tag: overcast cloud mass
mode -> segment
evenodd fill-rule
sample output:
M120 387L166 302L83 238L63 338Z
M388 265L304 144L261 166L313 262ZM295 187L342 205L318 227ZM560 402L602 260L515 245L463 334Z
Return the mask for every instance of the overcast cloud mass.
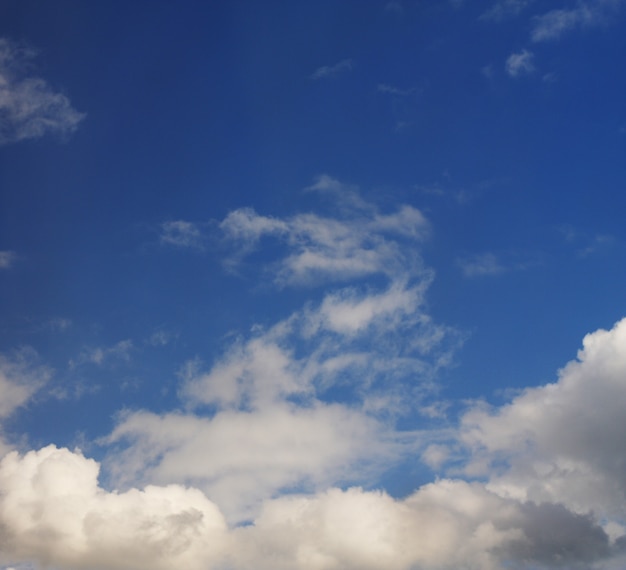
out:
M622 0L434 2L309 2L263 5L247 1L223 6L141 1L130 6L11 0L0 9L0 570L500 570L619 569L626 567L626 234L623 223L626 77L619 64L626 54L625 7Z

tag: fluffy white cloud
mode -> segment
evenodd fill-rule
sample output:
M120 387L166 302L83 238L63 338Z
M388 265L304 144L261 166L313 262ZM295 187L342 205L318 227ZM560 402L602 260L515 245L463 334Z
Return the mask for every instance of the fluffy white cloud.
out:
M66 96L56 92L41 78L24 76L25 63L35 55L33 51L18 46L6 39L0 37L0 145L31 138L38 138L50 132L64 135L73 133L86 115L75 110Z
M368 570L453 569L496 570L503 567L530 568L597 566L619 548L589 516L577 515L558 505L522 503L495 495L480 484L454 480L441 480L423 487L403 500L394 499L383 492L333 488L313 495L284 497L264 502L260 515L251 525L229 529L216 506L196 489L172 485L109 492L98 485L98 463L77 453L51 446L21 455L13 451L0 462L0 517L2 548L0 561L6 564L34 563L41 566L87 570L91 568L144 570L180 568L211 570L227 568L234 570Z
M417 445L414 433L395 433L397 417L420 407L433 390L434 372L447 364L458 340L452 331L434 323L423 309L424 294L432 279L432 272L423 269L416 247L428 233L428 223L419 211L406 205L391 213L382 213L349 188L326 175L306 190L327 193L339 207L333 217L304 214L281 219L262 216L246 208L229 214L219 226L227 238L239 248L239 256L249 252L265 235L279 239L282 245L279 261L272 264L279 285L359 278L354 284L331 291L316 302L307 303L269 328L255 327L249 337L236 340L208 369L196 358L183 366L179 394L186 411L159 415L141 411L124 415L108 440L119 449L108 460L118 482L194 483L226 511L229 521L252 517L263 500L287 489L319 489L339 481L361 483Z
M173 482L189 483L201 487L213 501L220 505L231 521L246 520L255 515L262 500L286 489L304 488L309 490L326 487L334 482L354 478L352 470L359 466L361 479L368 479L368 471L394 458L394 445L392 436L384 425L363 413L337 404L316 403L308 407L279 402L252 411L230 410L222 411L209 418L184 414L168 414L161 416L147 412L132 413L124 417L109 438L110 443L122 440L130 444L125 451L113 455L110 467L116 481L121 484L135 481L160 483Z
M461 430L462 440L473 451L466 472L490 475L490 488L503 495L524 500L558 502L580 513L592 512L622 524L626 522L626 456L624 442L626 427L624 404L626 400L626 319L618 322L612 330L600 330L586 336L577 359L563 368L556 383L526 390L508 405L494 409L481 405L474 408L464 416Z
M227 546L225 521L215 506L200 491L173 485L162 487L147 487L143 490L133 489L125 493L107 492L98 486L98 464L80 454L50 446L37 451L32 451L22 456L15 452L7 454L0 463L0 517L2 552L0 558L4 563L35 562L45 567L123 569L169 569L178 567L203 569L212 566Z

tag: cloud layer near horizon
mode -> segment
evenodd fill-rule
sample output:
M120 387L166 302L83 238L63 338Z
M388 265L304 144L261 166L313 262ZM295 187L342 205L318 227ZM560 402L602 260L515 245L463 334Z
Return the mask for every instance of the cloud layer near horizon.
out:
M456 332L433 322L424 309L424 295L433 278L419 258L418 246L427 236L428 223L418 210L404 206L385 214L336 181L324 177L315 188L331 192L340 207L336 216L301 215L273 219L245 209L232 212L220 225L237 265L268 237L280 243L278 258L270 260L266 280L278 287L318 288L331 282L332 288L269 327L255 327L249 335L237 339L208 367L199 358L187 362L180 371L180 407L161 414L148 410L124 411L114 429L102 442L108 452L103 477L120 490L107 490L98 481L100 465L80 452L51 446L22 453L9 451L0 462L0 541L3 563L83 569L286 569L469 569L588 567L612 569L622 564L626 542L626 471L623 406L626 396L626 320L586 336L577 358L561 370L555 383L527 389L500 408L475 402L443 432L429 428L428 419L439 403L435 376L448 363L460 338ZM35 365L32 355L25 364L16 357L3 361L0 388L6 418L42 388L49 372ZM402 499L372 488L379 474L402 459L421 455L439 476ZM400 429L399 421L422 409L423 423Z

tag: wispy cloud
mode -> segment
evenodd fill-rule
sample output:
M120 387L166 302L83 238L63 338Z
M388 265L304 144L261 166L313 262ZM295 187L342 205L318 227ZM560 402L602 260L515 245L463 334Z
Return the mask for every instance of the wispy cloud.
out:
M377 86L377 90L382 93L384 93L401 97L404 97L418 93L419 93L419 89L415 87L402 89L386 83L382 83Z
M9 269L14 263L18 256L12 251L0 251L0 269Z
M517 77L532 73L535 69L533 62L533 54L525 49L520 52L511 54L507 59L505 66L506 72L512 77Z
M312 79L316 80L326 78L337 75L344 72L350 71L353 67L353 63L352 59L344 59L335 64L331 66L324 66L317 68L311 76Z
M268 236L282 243L279 261L269 262L276 286L311 286L326 282L348 282L276 321L272 327L255 327L249 337L236 339L209 367L194 358L182 368L179 395L187 413L134 412L124 415L107 441L123 449L107 463L119 484L138 481L193 481L218 502L230 521L242 521L258 513L264 498L286 489L315 490L342 480L354 480L353 466L359 465L357 480L363 482L416 446L415 434L395 432L395 420L415 408L428 407L437 371L448 364L461 339L455 330L436 324L424 311L424 297L433 275L423 267L417 249L428 234L429 224L419 210L405 205L387 214L359 196L355 189L324 175L307 191L318 191L340 205L333 216L302 214L281 218L262 216L249 209L232 211L219 226L232 245L246 254Z
M592 27L608 22L615 13L623 4L623 0L596 0L584 2L578 2L574 8L555 9L534 18L534 24L531 34L531 41L539 42L559 39L563 35L571 31Z
M506 272L527 270L541 262L541 257L535 254L531 254L518 252L505 252L498 254L491 252L486 252L467 256L457 259L457 264L462 271L464 276L469 278L473 278L485 276L494 276L502 274Z
M119 342L112 346L106 347L87 348L83 349L79 356L75 359L70 360L69 364L71 368L85 364L94 364L100 366L110 361L120 360L128 362L130 359L130 354L134 347L131 340L127 339Z
M0 144L6 144L26 139L38 138L48 133L67 135L75 131L86 115L75 110L66 96L53 90L44 79L26 74L29 68L27 64L35 55L34 51L17 45L6 39L0 37Z
M242 209L232 212L221 222L220 227L226 237L240 248L237 257L256 246L262 236L271 236L290 246L290 254L277 263L274 281L283 285L311 285L327 281L338 281L379 273L390 275L406 271L411 272L419 264L402 253L397 241L385 237L393 237L420 242L429 234L429 224L420 211L410 206L404 206L390 214L381 214L373 205L362 202L351 190L328 177L319 179L320 188L338 193L344 212L351 206L352 210L343 220L311 214L303 214L282 220L260 215L250 209Z
M457 262L463 273L467 277L474 277L500 274L506 271L506 267L503 265L495 254L488 252L489 253L478 254L457 260Z
M192 222L181 220L167 221L161 224L161 232L159 237L160 243L183 248L203 249L205 244L205 238L199 226Z
M37 354L32 348L24 348L9 355L0 354L0 420L8 417L14 410L23 405L48 381L51 375L51 370L41 365Z

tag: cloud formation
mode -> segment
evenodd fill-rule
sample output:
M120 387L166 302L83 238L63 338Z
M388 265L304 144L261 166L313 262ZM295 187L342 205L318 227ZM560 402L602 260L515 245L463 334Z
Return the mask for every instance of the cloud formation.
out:
M517 77L532 73L535 69L533 62L533 54L525 49L520 52L511 54L507 59L505 66L506 72L512 77Z
M335 64L331 66L322 66L316 69L314 73L310 77L315 80L326 78L337 75L343 72L349 71L353 68L353 63L351 59L344 59Z
M550 41L558 39L563 35L571 31L597 26L607 22L610 18L623 3L623 0L594 0L585 2L579 2L572 8L555 9L534 18L534 23L530 38L534 42Z
M333 201L335 215L300 214L284 218L265 217L248 208L233 211L218 225L226 241L234 250L237 263L270 238L279 242L278 259L269 262L263 273L277 286L315 287L326 282L344 284L267 327L256 326L248 337L238 338L208 367L199 359L190 360L182 369L179 395L186 411L159 415L142 410L124 414L107 441L119 449L107 463L119 484L174 481L198 486L221 506L230 521L244 520L257 514L263 499L287 489L319 490L339 481L366 481L415 446L415 434L395 432L395 420L433 393L435 372L448 364L460 339L454 331L433 322L424 310L424 294L432 280L432 272L424 268L416 248L428 235L429 224L419 210L405 205L388 214L362 199L356 191L329 177L321 177L308 191L320 192Z
M624 524L626 520L626 458L622 439L626 429L623 406L626 396L626 319L618 322L612 330L599 330L585 337L577 359L567 364L560 372L556 383L526 390L509 404L495 409L482 405L476 406L462 418L461 439L471 450L471 457L465 472L490 474L490 488L503 496L524 500L559 503L580 514L592 511L598 516Z
M48 133L68 135L75 131L86 115L75 110L66 96L53 90L43 78L26 75L28 61L36 55L32 50L18 46L5 38L0 38L0 144L7 144L33 138L39 138Z
M260 276L279 288L305 286L316 295L269 326L255 325L249 334L236 338L208 364L195 357L181 368L178 407L162 412L141 409L120 411L110 434L102 439L104 483L99 482L100 465L80 452L51 446L24 452L6 450L0 465L0 564L16 566L23 564L74 569L307 570L454 570L461 567L473 570L587 568L614 570L623 566L626 553L626 454L624 449L626 385L626 319L586 336L577 358L561 369L555 383L526 389L502 406L470 402L457 420L446 421L435 380L460 343L458 332L436 323L426 310L425 296L434 274L422 264L418 249L429 234L429 224L420 211L404 204L386 213L334 178L322 177L309 189L333 200L332 215L300 214L280 218L261 215L251 210L235 210L217 225L240 262L268 239L275 240ZM50 372L38 366L31 352L0 360L0 419L7 418L42 386ZM373 487L383 473L404 459L419 459L434 470L435 479L398 498ZM123 341L112 347L84 353L86 361L102 363L110 356L126 357L133 344ZM302 257L318 261L301 272ZM359 271L345 265L356 261ZM315 287L330 283L330 290Z
M1 561L9 565L31 560L41 565L79 569L97 568L142 570L184 567L191 570L229 568L236 570L308 570L451 569L461 567L479 570L493 570L504 567L524 568L577 567L596 565L621 549L589 515L578 515L559 505L523 503L499 496L478 483L444 479L424 486L403 500L395 499L383 492L332 488L313 495L293 495L264 501L262 511L252 525L229 528L215 505L197 490L176 485L154 486L122 492L109 492L98 485L98 464L79 453L51 446L22 455L11 451L0 463L0 523L3 529Z
M179 220L167 221L161 224L161 232L159 238L161 243L183 248L189 248L204 249L204 236L198 225L188 221Z
M0 251L0 269L9 269L13 264L17 256L16 256L15 252L11 251Z

